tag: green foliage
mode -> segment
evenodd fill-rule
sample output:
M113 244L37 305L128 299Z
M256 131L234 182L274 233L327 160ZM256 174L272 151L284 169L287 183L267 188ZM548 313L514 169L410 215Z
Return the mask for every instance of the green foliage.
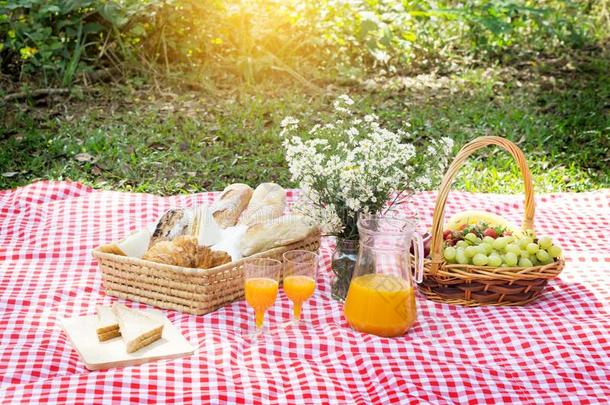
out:
M552 52L565 47L579 47L584 45L591 28L582 3L577 3L570 0L560 1L525 1L519 2L503 0L486 0L475 3L468 3L462 9L446 9L446 13L455 15L462 18L467 23L469 30L469 36L478 52L485 52L495 55L526 45L525 50L545 52Z
M312 79L334 77L356 78L368 71L392 73L455 65L456 61L463 62L513 58L525 53L540 52L560 55L567 48L584 46L603 33L598 27L608 20L607 0L601 0L593 9L588 3L569 0L471 0L464 2L449 0L208 0L2 0L0 4L0 64L2 71L16 79L41 78L43 82L69 84L81 73L102 67L112 66L122 71L136 70L149 74L168 76L189 72L199 82L213 78L218 82L234 82L235 78L247 84L274 78L288 78L310 86Z
M519 52L539 52L552 53L567 48L583 46L592 36L592 20L585 5L567 0L549 0L545 1L471 0L467 2L415 0L394 1L358 0L349 3L339 0L322 0L320 9L325 10L321 23L321 30L332 43L341 48L340 56L349 55L351 60L346 65L353 65L354 60L367 67L381 67L391 71L408 68L414 65L449 64L465 57L480 59L494 59Z
M580 60L571 55L571 70L562 69L566 61L549 62L539 61L540 67L517 70L503 67L467 69L450 77L423 75L413 78L383 79L375 88L343 88L312 94L300 87L271 85L249 92L219 91L213 95L203 95L199 92L158 99L154 92L131 92L125 85L102 87L94 94L85 93L79 101L76 96L66 101L68 114L58 102L45 109L23 107L0 115L0 189L16 187L40 179L73 179L98 187L169 194L221 189L228 183L239 181L251 184L272 180L292 187L279 135L281 121L287 114L301 119L302 136L307 137L308 128L337 117L329 107L337 95L347 92L355 98L358 115L376 113L385 128L396 129L410 121L413 142L422 147L443 136L452 137L458 147L479 135L500 135L517 142L527 156L536 190L540 192L581 191L610 187L610 119L607 102L610 98L610 60L605 56L582 55ZM456 189L484 192L522 192L522 178L511 156L497 149L487 148L466 163L457 177ZM439 183L437 178L429 188L435 189Z
M567 0L524 1L492 0L471 0L466 2L417 0L312 0L304 2L295 0L233 0L202 2L191 0L157 0L153 6L154 10L141 26L141 52L149 60L163 65L166 73L176 68L203 71L211 76L237 78L249 83L266 79L270 76L285 75L304 83L306 78L339 74L344 77L358 77L367 71L382 71L392 73L420 67L429 68L439 63L448 65L464 59L490 60L525 52L559 53L566 48L579 47L593 40L592 19L586 6Z
M116 60L128 59L120 32L133 16L146 9L146 2L135 0L122 1L118 3L99 0L0 0L0 66L3 72L19 79L28 78L34 76L45 84L53 83L72 84L77 74L106 64L113 53Z
M77 67L84 44L83 39L83 32L95 34L101 31L102 26L89 24L84 31L84 22L82 18L85 12L67 2L49 2L41 0L19 0L0 2L0 32L2 43L2 71L23 68L18 74L40 72L46 77L51 74L54 79L62 78L67 81L71 79ZM81 6L86 8L91 6L94 1L85 1Z
M293 27L291 9L280 6L281 2L275 0L235 2L218 0L203 2L192 0L167 0L155 2L152 12L131 29L130 34L140 36L141 41L138 46L139 53L166 73L177 70L199 70L218 77L236 77L250 83L272 69L294 75L294 64L302 62L303 58L294 56L306 54L311 50L303 33Z
M35 109L12 116L13 123L0 125L0 188L13 187L41 178L72 178L99 186L166 193L222 188L227 182L239 180L255 183L271 179L288 184L288 175L276 131L282 116L296 115L313 127L315 114L328 114L326 92L316 86L326 79L372 79L383 73L385 82L399 81L393 88L374 88L353 87L363 112L376 112L389 127L410 120L419 147L448 134L459 145L479 135L494 133L518 141L529 156L538 191L579 190L610 186L608 100L610 96L608 56L602 52L580 66L575 48L601 49L609 36L610 0L580 2L568 0L205 0L0 0L0 81L69 86L93 70L109 67L124 75L125 83L156 83L160 77L215 90L203 109L194 114L187 110L164 116L165 107L150 111L122 106L124 111L108 116L106 109L92 113L86 105L83 119L57 119L58 110L39 121L31 117ZM457 187L475 191L520 191L519 174L508 156L490 153L493 159L470 160ZM398 76L416 71L453 73L434 78L407 95L400 90L411 86ZM525 59L535 75L524 77L502 70L510 61ZM251 98L249 91L262 82L271 87L270 95ZM451 91L443 88L441 79L453 80ZM146 77L132 77L134 70ZM0 119L10 116L3 109ZM500 73L488 73L499 67Z

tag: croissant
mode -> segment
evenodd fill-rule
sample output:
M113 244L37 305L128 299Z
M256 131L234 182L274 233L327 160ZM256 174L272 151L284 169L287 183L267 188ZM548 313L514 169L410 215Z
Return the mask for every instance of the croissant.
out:
M143 259L158 263L167 264L183 267L207 269L231 262L231 258L225 251L212 251L209 247L198 245L197 238L193 236L183 236L176 237L173 241L160 241L156 243L144 254Z
M212 263L213 259L212 252L210 248L206 246L199 246L195 255L194 260L194 267L199 268L208 268L212 267Z
M223 264L230 263L232 260L231 256L226 252L224 251L212 251L212 262L211 267L214 267L219 266Z
M198 247L196 238L192 236L180 236L171 241L160 241L156 243L144 254L143 259L159 263L167 264L184 267L194 267L194 265Z

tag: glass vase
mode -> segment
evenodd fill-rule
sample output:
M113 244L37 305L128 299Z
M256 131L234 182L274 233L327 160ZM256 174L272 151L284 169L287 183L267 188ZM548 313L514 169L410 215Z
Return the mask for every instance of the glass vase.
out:
M331 282L331 295L336 301L344 302L347 294L355 266L358 253L359 241L356 239L349 239L337 238L336 248L333 254L331 267L334 274L334 276Z

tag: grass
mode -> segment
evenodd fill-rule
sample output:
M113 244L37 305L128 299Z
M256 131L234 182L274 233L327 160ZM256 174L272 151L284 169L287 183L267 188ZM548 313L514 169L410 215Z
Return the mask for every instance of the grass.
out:
M5 105L4 124L0 129L0 189L17 187L39 179L72 179L100 188L169 194L221 189L229 183L238 181L256 184L265 181L275 181L291 187L278 133L280 120L287 115L297 116L307 128L313 126L319 116L332 114L332 101L338 94L349 93L357 102L357 108L363 112L376 112L389 127L397 127L408 121L418 143L441 136L452 136L458 147L476 136L491 134L504 136L517 142L527 154L537 191L581 191L610 187L610 75L610 59L605 53L587 54L523 66L466 69L449 77L421 76L406 78L374 78L344 86L334 85L318 92L297 85L259 87L240 92L161 94L143 84L89 88L67 100L56 100L49 105ZM480 153L463 168L456 185L458 189L486 192L520 192L522 186L519 173L509 156L492 148Z

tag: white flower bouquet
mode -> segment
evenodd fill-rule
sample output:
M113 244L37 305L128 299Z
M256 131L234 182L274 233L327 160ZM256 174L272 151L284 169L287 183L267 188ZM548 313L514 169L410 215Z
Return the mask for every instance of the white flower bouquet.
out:
M281 122L286 158L293 181L297 182L303 193L302 204L297 208L321 224L326 234L333 235L345 239L357 239L357 218L360 213L376 213L406 201L413 191L430 188L444 171L454 142L447 137L417 145L408 141L414 137L405 129L391 131L381 126L376 115L370 114L361 118L354 115L350 108L355 102L344 94L333 103L338 118L332 122L316 125L307 131L299 130L299 120L288 116ZM305 137L296 134L302 133Z

